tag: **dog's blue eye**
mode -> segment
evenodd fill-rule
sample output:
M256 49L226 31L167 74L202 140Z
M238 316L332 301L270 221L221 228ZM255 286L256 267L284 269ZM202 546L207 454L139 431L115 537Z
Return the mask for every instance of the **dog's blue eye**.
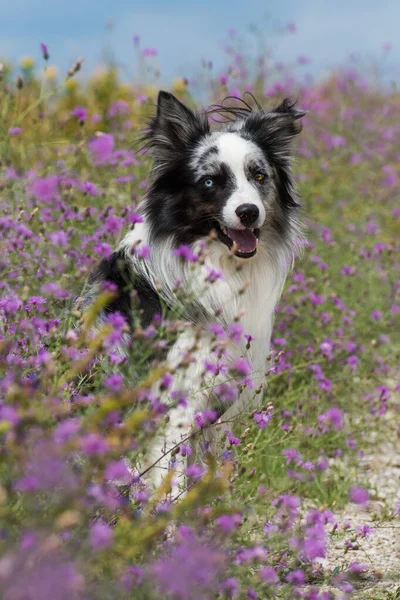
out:
M205 187L210 188L214 185L214 183L213 179L209 178L208 178L204 180L204 183L203 181Z

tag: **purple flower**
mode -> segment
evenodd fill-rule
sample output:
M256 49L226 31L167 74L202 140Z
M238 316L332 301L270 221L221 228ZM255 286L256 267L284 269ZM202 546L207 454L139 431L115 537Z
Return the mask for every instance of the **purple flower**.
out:
M348 567L350 572L357 575L367 572L369 570L369 566L368 565L364 565L357 562L351 562Z
M46 440L42 440L34 444L30 449L29 458L26 464L25 471L25 477L17 482L16 488L22 491L43 490L51 490L58 488L63 491L63 494L69 494L76 489L76 478L69 463L65 459L55 444Z
M272 418L272 414L270 413L261 412L259 413L254 413L253 419L260 430L265 429L268 425L270 422Z
M113 249L111 245L107 243L103 242L99 242L94 246L93 251L103 257L108 258L112 255Z
M237 372L238 375L242 375L245 376L250 374L251 372L251 367L248 361L244 359L238 359L234 361L233 362L231 368L232 371Z
M107 441L97 433L90 433L85 436L81 438L80 446L83 452L90 456L95 455L103 455L107 453L109 448Z
M99 195L99 191L96 185L90 181L86 181L80 185L80 189L85 193L83 194L94 196L92 197L96 197Z
M231 431L227 430L225 433L230 445L240 445L240 439L239 439L234 436L233 435Z
M49 55L47 46L45 43L41 42L40 44L40 48L43 58L43 59L47 61L49 59Z
M365 525L359 525L357 526L357 530L360 535L363 539L375 531L368 525L364 524Z
M299 465L302 461L302 456L298 451L297 449L293 448L289 448L281 451L282 455L286 456L286 464L289 465L292 461L296 464Z
M396 168L395 167L390 165L385 165L387 166L382 167L382 172L386 175L383 179L383 186L387 188L395 187L397 184L398 179L397 174Z
M59 247L64 247L68 245L69 240L67 234L64 230L58 230L60 231L55 231L50 233L48 237L50 242L56 246Z
M222 587L225 592L225 596L226 594L228 598L231 598L236 597L239 590L239 585L236 579L235 579L231 577L224 581Z
M347 365L351 371L353 371L357 370L359 361L358 357L355 355L350 355L346 360Z
M151 252L151 248L147 245L143 244L139 244L135 249L135 255L143 259L144 260L148 260L150 257Z
M98 520L91 526L89 536L89 542L91 546L94 550L101 550L107 547L112 543L113 535L113 531L104 521Z
M81 593L84 584L84 580L70 560L58 551L53 549L51 551L42 549L38 556L37 544L33 548L20 552L15 560L7 563L8 568L13 567L2 578L2 597L6 599L31 600L35 599L46 600L69 600L82 598Z
M71 116L73 116L77 118L80 122L82 122L86 121L88 116L88 112L86 108L81 106L76 106L71 112Z
M22 132L22 128L20 127L12 127L8 129L8 134L11 136L15 136L21 133Z
M200 428L201 428L210 423L213 423L216 419L218 415L217 411L216 411L212 409L205 409L204 411L198 412L195 413L194 418L196 425Z
M113 135L109 134L104 134L89 141L88 146L89 151L91 155L93 164L97 166L107 164L110 160L112 156L114 147L114 139Z
M185 472L186 472L187 477L192 478L190 479L196 480L200 479L204 474L205 473L205 469L199 465L198 464L195 464L188 466Z
M117 373L115 373L104 380L104 386L109 389L113 391L118 391L122 388L123 379L121 375Z
M300 570L296 570L291 572L286 576L286 581L296 586L298 585L302 585L303 584L305 579L304 572Z
M106 468L105 474L106 480L110 481L119 485L125 485L132 481L133 477L132 473L129 470L125 461L123 459L118 461L113 461L108 464Z
M367 503L369 498L369 495L367 490L359 486L352 486L349 491L349 495L350 499L353 503L363 505Z
M202 598L209 598L214 593L223 577L226 566L226 558L225 553L209 543L199 541L188 527L179 537L173 546L169 548L165 555L154 563L151 568L152 577L162 592L162 597L170 597L176 600L196 600Z
M382 316L382 312L377 310L375 310L371 312L371 316L370 314L372 320L376 321L380 320Z
M118 100L110 106L110 108L108 112L108 116L112 118L117 116L124 115L128 114L130 112L130 108L128 103L126 101L122 100Z
M218 398L222 402L231 402L235 401L238 395L238 390L237 385L234 381L230 383L223 383L213 388L213 392Z
M225 534L229 534L237 527L241 520L241 515L238 513L231 515L223 515L215 519L215 523L219 529L221 529Z
M304 538L301 544L301 552L304 558L309 561L315 560L317 558L325 558L327 541L325 530L322 522L317 522L305 529Z
M152 56L157 56L158 53L156 49L152 48L144 48L142 51L142 55L147 57Z
M1 407L0 405L0 423L8 423L13 426L18 424L20 421L20 417L15 407L6 405L2 405Z
M64 443L68 441L79 431L80 427L80 418L72 418L64 421L59 424L56 428L54 432L54 439L56 443Z
M58 193L58 177L54 175L44 178L38 178L34 180L30 187L30 193L37 198L36 199L45 203L50 202L55 199Z
M343 411L336 407L332 407L325 412L318 416L318 420L323 423L329 425L337 431L341 430L343 427Z
M356 271L355 267L351 266L345 266L341 269L340 274L350 276L354 275Z
M221 324L215 323L213 323L208 326L208 330L212 333L213 336L217 338L224 338L225 336L225 331Z
M189 445L185 444L181 444L179 448L180 454L185 457L188 456L190 456L192 453L192 447Z
M311 62L310 58L306 57L307 56L300 55L299 57L298 55L297 61L298 63L303 65L305 64L309 64Z
M240 342L243 334L243 330L242 326L238 323L233 323L229 325L228 330L228 334L230 338L233 342L238 343Z
M189 245L184 244L173 250L173 255L182 257L185 261L190 262L195 262L198 260L198 256L192 251Z
M266 566L259 573L261 580L270 586L277 584L279 580L278 576L273 567Z

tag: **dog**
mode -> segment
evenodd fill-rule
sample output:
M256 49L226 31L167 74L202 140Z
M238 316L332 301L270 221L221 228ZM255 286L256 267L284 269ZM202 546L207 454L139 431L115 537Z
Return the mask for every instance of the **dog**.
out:
M247 358L252 365L255 383L261 382L265 375L275 308L302 237L300 204L291 170L294 140L301 130L300 120L305 114L289 98L268 112L255 102L254 108L242 100L237 107L215 106L204 112L193 111L168 92L159 91L156 113L151 119L145 134L145 144L153 163L149 188L138 209L143 220L127 233L110 258L104 259L91 278L91 298L105 281L114 284L117 294L106 308L104 315L119 311L130 323L132 314L132 289L139 303L142 327L147 327L161 310L161 301L171 308L182 301L177 295L177 284L195 300L182 308L182 316L202 331L201 338L196 338L193 327L180 332L167 354L166 363L173 371L186 354L193 351L196 357L174 381L174 388L187 391L190 399L185 403L171 402L172 389L161 391L163 402L170 403L169 420L149 452L148 465L155 464L149 471L154 487L160 485L171 464L171 451L193 431L194 414L208 407L215 408L221 421L230 421L246 408L255 408L254 392L246 389L236 398L219 402L218 393L200 391L205 362L212 356L213 332L208 328L216 322L225 332L233 321L239 319L246 337L230 338L225 350L227 362ZM186 252L204 258L196 264L181 258ZM175 468L185 466L185 458L174 456ZM150 248L150 254L144 261L139 248ZM223 377L217 374L214 379L214 391ZM204 285L211 273L215 274L212 285ZM183 480L177 477L175 491ZM214 117L215 125L210 127L210 117Z

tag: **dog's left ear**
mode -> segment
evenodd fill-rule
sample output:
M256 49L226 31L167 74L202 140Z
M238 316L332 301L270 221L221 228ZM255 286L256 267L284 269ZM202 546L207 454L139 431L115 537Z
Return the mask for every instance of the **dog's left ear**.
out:
M193 111L182 103L174 96L170 93L164 91L160 91L158 96L156 116L150 122L150 126L146 136L149 149L156 164L161 165L174 161L180 154L186 151L188 147L201 137L205 135L209 132L209 127L208 120L206 115Z
M293 136L298 134L302 129L302 124L298 121L308 113L296 107L296 101L292 100L289 98L285 98L281 103L268 114L274 119L275 116L276 124L282 127L283 130L286 130L286 133Z
M244 123L244 128L264 152L267 158L273 162L278 166L285 166L289 164L291 159L293 148L292 149L294 139L300 132L302 128L300 120L306 113L296 108L295 103L291 99L286 99L275 108L267 112L263 110L256 110L250 113Z

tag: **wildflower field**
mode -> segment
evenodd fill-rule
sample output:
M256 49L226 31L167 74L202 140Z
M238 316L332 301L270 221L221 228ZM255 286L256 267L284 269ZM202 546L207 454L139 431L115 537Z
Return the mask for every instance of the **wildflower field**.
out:
M341 70L315 83L263 55L250 66L231 38L227 48L226 69L218 74L206 61L196 80L178 79L169 89L190 106L206 105L249 92L267 107L294 93L301 108L308 111L297 146L295 171L304 208L308 242L289 277L276 316L263 409L221 426L227 442L220 459L189 467L194 486L176 503L164 499L168 483L152 495L136 466L167 417L168 409L149 389L159 379L167 390L177 373L169 373L162 361L162 350L184 324L168 316L134 332L130 359L126 361L114 350L128 326L117 314L94 336L89 332L98 312L113 290L109 288L84 312L76 301L96 263L110 254L123 235L138 222L137 205L146 189L150 163L136 140L154 108L159 85L154 53L134 40L144 79L134 83L123 82L114 63L93 74L84 73L85 62L78 61L64 77L51 63L51 50L42 45L42 63L35 64L28 56L13 68L4 58L0 72L0 594L4 600L136 599L206 600L215 598L264 599L400 598L400 585L392 573L392 588L371 594L365 588L386 574L376 572L368 554L368 541L380 527L400 528L400 495L384 499L360 466L363 456L387 440L400 441L400 277L399 92L352 68ZM225 395L252 385L251 373L239 369L226 371ZM342 523L336 515L347 505L372 515L373 525L360 521ZM239 319L227 331L215 330L216 356L229 336L244 336ZM341 548L333 564L326 559L330 543ZM197 427L207 427L207 415L198 414ZM175 453L190 453L189 443L175 449ZM160 361L151 365L148 358L160 355ZM206 101L197 101L199 88Z

